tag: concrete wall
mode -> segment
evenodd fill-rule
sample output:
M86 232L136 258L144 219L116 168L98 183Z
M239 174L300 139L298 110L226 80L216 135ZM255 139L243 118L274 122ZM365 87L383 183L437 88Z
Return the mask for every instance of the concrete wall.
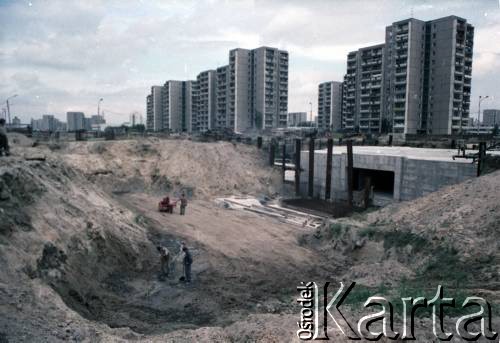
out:
M476 168L475 164L459 162L413 159L399 156L354 154L353 158L354 168L358 168L389 171L394 172L394 201L402 201L411 200L437 190L445 186L461 182L476 176ZM332 162L332 178L331 199L347 199L347 153L333 155ZM316 152L314 164L314 197L324 198L326 183L326 152ZM302 171L300 179L300 188L302 196L307 196L308 192L309 162L309 151L301 151L301 165ZM374 201L377 202L377 194ZM380 201L386 201L381 197Z

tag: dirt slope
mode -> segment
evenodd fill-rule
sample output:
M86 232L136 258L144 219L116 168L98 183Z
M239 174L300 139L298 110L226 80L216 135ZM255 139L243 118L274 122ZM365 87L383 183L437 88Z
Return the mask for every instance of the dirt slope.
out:
M191 199L186 217L156 213L157 195L141 192L114 193L98 184L89 170L94 164L83 157L79 166L76 152L16 147L13 157L1 160L0 171L0 264L0 338L10 342L111 341L138 340L163 342L172 340L191 341L209 340L230 341L244 341L251 337L263 337L277 341L284 330L259 332L256 325L264 321L258 317L272 313L279 327L292 327L295 322L285 323L277 313L290 311L295 287L305 277L310 278L330 272L325 268L311 263L322 259L318 254L296 244L301 230L256 214L220 209L213 201ZM157 281L158 257L154 247L159 243L167 246L176 254L182 240L192 248L195 261L193 268L194 282L188 286L177 282L182 268L178 263L172 277L165 282ZM218 192L231 189L234 185L222 185L213 176L227 171L222 163L212 165L218 168L203 172L210 174L196 189ZM246 178L237 186L249 191L268 190L268 184L254 184L275 173L265 167L258 178ZM222 145L222 150L227 149L238 155L240 150L249 148ZM48 159L28 161L23 156L44 156ZM124 162L122 172L128 172L132 163ZM100 160L106 167L106 154L99 154ZM200 148L206 155L214 146ZM288 329L287 335L291 340L295 332ZM249 314L257 316L252 320L246 320ZM79 150L86 143L77 143ZM128 146L122 142L119 148Z
M294 300L298 283L305 280L358 282L372 293L357 293L358 298L387 291L389 296L419 296L423 293L401 294L397 292L435 292L435 285L459 286L470 295L479 295L498 302L500 290L498 249L500 201L500 172L450 187L411 202L398 204L364 216L333 221L315 233L255 213L223 209L216 206L212 197L230 193L268 194L277 190L271 182L280 175L265 166L265 157L253 148L241 145L148 140L142 141L88 143L80 142L57 148L13 146L14 156L0 162L0 342L123 342L127 341L166 342L216 341L227 342L294 342L298 309ZM182 240L192 247L195 262L193 266L194 282L189 286L178 282L182 267L177 263L171 278L164 282L157 281L158 259L155 246L162 243L176 253ZM193 191L187 216L160 214L155 210L161 192L176 192L183 188ZM419 341L433 340L430 321L420 320L425 333ZM48 155L45 161L27 161L23 156L35 156ZM357 310L354 306L347 314L354 316ZM337 334L334 341L347 341ZM500 329L500 323L495 318L494 326Z
M214 195L237 194L273 194L280 190L280 173L267 167L265 154L254 147L241 144L234 144L226 142L207 143L193 142L189 140L161 140L154 138L141 140L96 142L77 142L71 143L61 151L66 162L90 177L97 183L106 187L117 193L122 192L143 190L178 193L182 189L198 197L208 198Z

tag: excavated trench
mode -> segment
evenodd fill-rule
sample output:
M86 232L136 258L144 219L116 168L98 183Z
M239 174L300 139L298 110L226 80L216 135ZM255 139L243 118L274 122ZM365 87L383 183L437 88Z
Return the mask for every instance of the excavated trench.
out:
M84 173L55 158L31 162L17 159L0 176L0 196L3 210L0 214L0 244L20 244L11 238L16 231L24 231L32 244L17 246L25 263L23 270L31 279L40 279L57 293L67 306L88 320L104 323L112 327L127 327L140 334L158 334L180 329L210 326L226 326L251 314L266 312L279 313L288 310L296 286L303 278L312 279L322 271L306 266L302 270L284 269L284 264L265 264L248 257L229 258L225 254L207 247L199 241L187 242L193 248L196 264L193 284L187 285L178 281L182 267L177 266L175 275L163 282L158 281L159 258L155 247L159 244L166 245L174 254L178 252L182 238L167 234L162 224L147 218L147 214L113 200L123 196L107 189ZM111 185L119 180L113 175L99 175L95 177L107 177ZM273 302L271 310L262 310L269 301ZM134 191L133 187L126 189L126 193Z
M174 329L210 325L216 322L215 314L200 307L202 296L197 286L190 287L180 283L172 278L164 282L157 281L157 257L154 248L159 242L173 251L178 248L179 240L167 235L155 233L148 236L151 241L138 244L142 254L137 255L137 250L119 237L109 235L105 237L97 235L91 238L90 244L83 248L87 244L78 237L74 237L68 246L63 248L47 243L44 247L43 252L37 263L36 271L31 273L33 277L40 277L56 291L68 306L89 320L106 323L111 327L128 327L139 333L148 334L170 331Z

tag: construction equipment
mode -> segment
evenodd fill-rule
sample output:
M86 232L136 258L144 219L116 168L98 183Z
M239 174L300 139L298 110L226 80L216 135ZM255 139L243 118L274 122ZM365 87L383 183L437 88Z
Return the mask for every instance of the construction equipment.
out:
M173 209L176 207L178 200L172 201L169 198L167 202L166 200L168 197L159 202L158 207L158 211L161 212L173 213Z

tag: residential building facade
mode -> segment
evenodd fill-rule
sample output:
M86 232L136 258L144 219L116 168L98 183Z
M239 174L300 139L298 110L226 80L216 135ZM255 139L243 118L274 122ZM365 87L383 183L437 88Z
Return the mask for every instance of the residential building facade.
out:
M201 132L205 132L209 130L213 130L215 128L216 118L216 87L217 75L215 70L209 70L202 72L197 76L198 92L198 103L197 116L196 131Z
M164 127L163 114L163 102L162 98L163 92L163 86L151 86L151 93L147 97L147 110L146 117L147 129L153 131L162 131Z
M483 126L491 126L500 125L500 110L498 109L485 109L483 112Z
M261 47L252 50L236 48L230 51L228 65L220 67L215 70L207 70L199 74L196 81L168 81L163 87L153 86L150 94L146 97L147 129L154 131L166 130L196 132L204 132L209 130L226 129L236 132L242 132L252 130L266 130L287 126L288 110L288 52L269 47Z
M234 127L234 117L229 116L230 110L229 94L230 88L230 69L229 65L228 65L217 68L216 73L216 93L216 114L215 125L217 129L222 129Z
M249 130L263 130L281 127L286 127L288 111L288 52L268 47L261 47L253 50L241 49L230 50L229 65L230 78L229 83L229 124L234 124L233 128L237 133Z
M83 112L67 112L67 131L69 132L73 132L77 131L84 130L86 129L85 120L85 116Z
M342 91L343 83L341 82L332 81L321 83L318 87L318 112L317 121L318 129L323 130L331 130L335 131L342 128Z
M469 118L474 27L455 15L442 18L429 21L422 21L413 18L396 22L386 28L385 44L360 49L347 55L347 72L344 78L344 90L342 107L344 128L362 132L391 132L399 134L458 134Z
M307 121L307 112L291 112L289 113L288 114L288 121L287 126L290 127L295 127L297 126L301 123L303 123Z

